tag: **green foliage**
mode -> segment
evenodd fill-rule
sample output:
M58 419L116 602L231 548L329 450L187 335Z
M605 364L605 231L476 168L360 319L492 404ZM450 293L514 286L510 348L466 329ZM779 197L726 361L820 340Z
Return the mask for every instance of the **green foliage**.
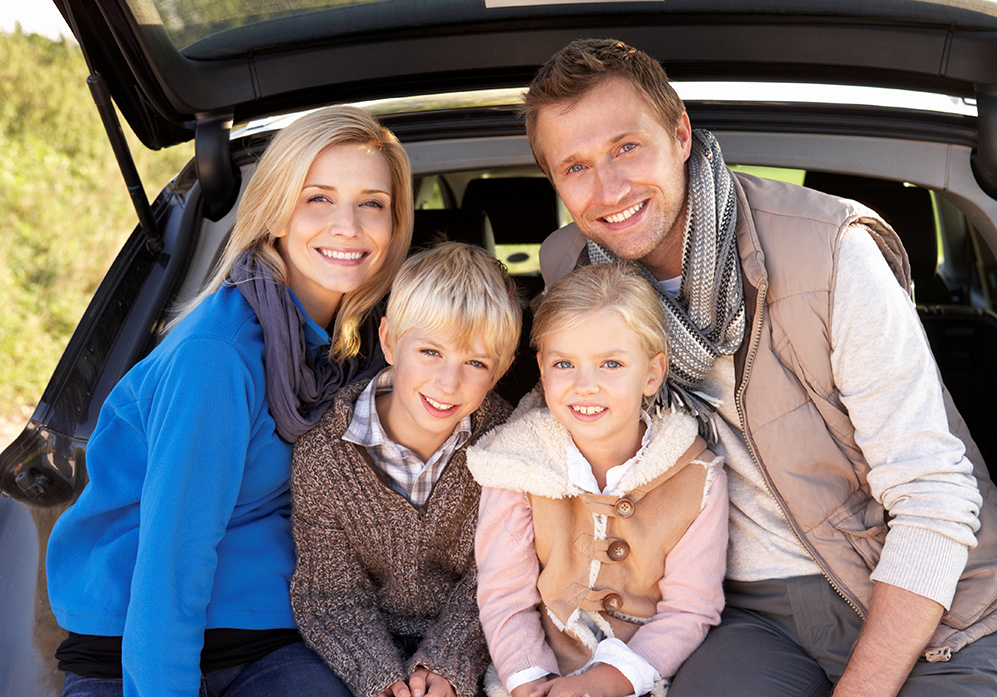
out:
M42 392L88 302L119 248L136 224L135 214L86 83L87 69L78 45L17 31L11 34L0 32L0 308L0 416L18 415L23 407L33 405ZM193 154L189 144L161 152L147 152L123 124L150 200Z

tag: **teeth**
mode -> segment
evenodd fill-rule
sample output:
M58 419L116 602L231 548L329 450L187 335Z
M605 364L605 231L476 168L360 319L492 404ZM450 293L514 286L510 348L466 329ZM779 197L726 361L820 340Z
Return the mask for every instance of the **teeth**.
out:
M572 406L571 409L580 414L585 415L594 415L603 412L605 409L605 407L599 406Z
M605 220L610 223L618 223L623 222L631 217L645 205L645 201L643 201L635 205L620 213L604 217Z
M353 252L347 252L324 249L320 248L318 251L325 257L340 260L354 261L360 259L364 256L364 252L359 251Z
M427 401L436 409L443 411L450 410L455 406L452 404L445 404L437 401L429 397L425 397Z

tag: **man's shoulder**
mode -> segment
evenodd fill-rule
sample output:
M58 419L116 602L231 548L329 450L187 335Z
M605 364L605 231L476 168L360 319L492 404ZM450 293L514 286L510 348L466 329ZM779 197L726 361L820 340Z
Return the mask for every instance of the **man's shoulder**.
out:
M787 217L801 218L838 225L845 221L866 217L879 217L871 209L855 201L831 195L799 184L747 174L742 172L733 172L735 179L743 192L745 201L753 213L762 213Z
M545 284L549 285L575 268L578 257L586 245L586 239L573 222L552 232L542 243L540 251L540 265Z

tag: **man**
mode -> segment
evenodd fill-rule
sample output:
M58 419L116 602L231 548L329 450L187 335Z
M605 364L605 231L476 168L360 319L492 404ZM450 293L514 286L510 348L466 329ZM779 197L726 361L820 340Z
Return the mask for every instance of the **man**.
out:
M677 674L668 697L715 695L812 695L859 696L997 695L997 577L997 523L994 487L964 424L941 386L909 295L909 266L897 235L870 209L796 186L731 173L712 134L692 130L687 114L658 63L645 54L614 40L580 40L568 45L538 71L522 107L533 152L576 222L550 235L540 253L547 284L579 264L629 258L656 284L670 332L670 370L665 401L693 412L728 464L731 510L724 619Z

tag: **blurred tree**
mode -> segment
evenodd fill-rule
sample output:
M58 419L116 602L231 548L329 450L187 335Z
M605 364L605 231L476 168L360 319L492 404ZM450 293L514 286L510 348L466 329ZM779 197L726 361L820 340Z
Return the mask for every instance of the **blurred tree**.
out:
M38 399L88 302L124 240L136 225L135 214L85 81L88 72L77 45L18 31L0 34L0 308L0 415L11 416ZM193 154L190 144L159 152L146 151L124 126L150 200Z

